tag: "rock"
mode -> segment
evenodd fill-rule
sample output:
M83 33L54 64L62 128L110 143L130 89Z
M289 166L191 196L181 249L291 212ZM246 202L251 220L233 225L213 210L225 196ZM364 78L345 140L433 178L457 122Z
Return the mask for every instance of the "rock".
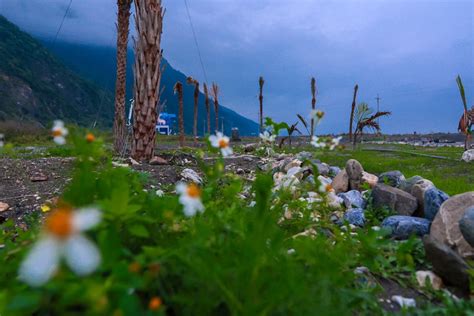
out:
M235 170L236 174L241 175L245 174L246 173L244 169L240 168L238 168Z
M287 172L292 168L296 167L300 167L302 163L299 159L295 159L291 161L284 166L284 171Z
M402 296L398 295L395 295L391 297L391 300L395 302L402 308L416 307L416 301L412 298L406 298Z
M433 289L438 290L440 290L443 286L443 282L441 278L431 271L416 271L416 276L418 283L420 287L426 287L427 285L427 281L428 279Z
M474 192L467 192L467 193L456 195L450 198L442 204L432 223L430 231L430 235L433 239L454 249L463 258L474 259L474 249L464 238L461 232L459 222L469 208L474 205Z
M154 156L149 162L150 165L167 165L170 163L165 159L163 158L158 156Z
M338 175L341 171L341 169L339 167L335 166L330 166L329 169L329 175L330 177L334 177Z
M249 143L251 144L247 144L243 146L243 148L244 152L249 153L247 152L252 152L256 150L258 146L258 144L254 143Z
M348 177L349 179L349 188L353 190L361 190L363 172L364 172L362 165L356 160L355 159L351 159L347 161L345 169Z
M396 239L403 240L407 239L412 235L422 236L428 234L429 232L431 222L427 219L415 217L398 215L396 216L392 216L385 218L381 225L383 228L390 229L392 238L393 237Z
M352 190L345 193L339 193L338 196L342 198L344 202L344 205L349 209L353 207L358 208L365 208L365 204L366 204L360 191L354 190Z
M414 213L418 206L416 198L402 190L383 184L378 183L372 191L372 195L374 207L379 208L387 207L395 211L399 215L406 215L410 216Z
M140 163L134 159L130 157L127 159L127 162L128 164L136 166L136 165L140 165Z
M197 172L192 169L186 168L181 172L181 177L185 180L198 184L202 184L203 180L202 179L197 173Z
M378 182L379 178L375 175L368 173L364 171L362 175L362 183L364 184L368 184L370 187L371 188L375 187Z
M446 193L434 187L431 187L426 190L424 194L424 217L432 221L435 217L438 212L440 207L444 201L445 201L450 197Z
M391 171L380 174L379 177L378 183L386 184L397 188L399 187L402 181L406 181L404 176L400 171L396 170L397 171Z
M314 184L316 184L315 180L314 175L310 175L306 177L304 181L310 184L316 185Z
M317 163L316 166L320 175L324 176L328 176L329 174L330 168L328 164L324 163Z
M461 159L466 162L469 162L474 161L474 149L470 149L470 150L465 151L463 154Z
M347 174L345 170L343 170L337 174L336 177L333 178L332 186L336 193L344 192L348 191L349 187L349 179Z
M48 176L42 173L36 173L30 177L30 180L33 182L43 182L48 180Z
M297 154L296 154L295 158L302 161L307 160L308 160L312 159L313 155L311 152L303 151L302 151Z
M8 210L10 207L7 203L1 202L0 203L0 212L4 212Z
M329 192L327 195L328 200L328 204L331 208L335 208L336 209L340 208L342 203L343 203L343 200L335 194L333 192Z
M317 179L320 183L321 184L326 186L327 185L332 185L332 182L333 180L327 177L320 175L317 178Z
M418 181L412 186L411 195L413 195L417 200L418 206L416 215L422 217L424 217L424 195L427 190L433 187L434 187L434 185L431 181L424 179Z
M462 234L465 240L473 247L474 247L474 206L472 206L468 208L459 222L459 226Z
M405 180L402 180L399 186L399 188L408 193L411 193L413 186L419 181L424 179L420 176L416 175Z
M429 235L425 235L423 239L424 246L427 259L432 263L434 272L442 278L444 282L458 287L466 291L469 291L469 276L467 263L453 250L449 247L437 241Z
M364 210L360 208L351 208L345 212L343 217L345 221L346 221L350 224L357 226L362 227L365 225L365 219Z
M303 178L303 169L300 167L292 167L292 168L288 170L286 176L289 177L294 177L300 180Z

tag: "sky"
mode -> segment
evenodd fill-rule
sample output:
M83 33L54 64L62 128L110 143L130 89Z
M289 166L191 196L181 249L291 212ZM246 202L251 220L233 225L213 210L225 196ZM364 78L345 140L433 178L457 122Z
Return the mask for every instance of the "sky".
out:
M402 133L443 131L455 132L463 109L455 79L459 73L462 77L470 106L474 104L474 0L230 0L186 0L200 49L206 77L200 63L184 0L162 0L166 9L162 47L166 58L173 67L200 80L218 83L221 88L221 103L226 106L254 120L258 119L258 77L264 76L264 116L269 116L278 121L297 122L296 113L308 117L311 104L310 79L315 76L317 85L317 107L325 111L326 115L317 132L335 134L347 131L354 84L359 84L358 102L367 102L372 108L377 109L376 96L380 95L380 110L392 111L392 116L381 120L382 130L387 133ZM58 40L110 46L115 45L116 0L74 0L58 36ZM54 38L70 0L0 0L0 13L34 36Z

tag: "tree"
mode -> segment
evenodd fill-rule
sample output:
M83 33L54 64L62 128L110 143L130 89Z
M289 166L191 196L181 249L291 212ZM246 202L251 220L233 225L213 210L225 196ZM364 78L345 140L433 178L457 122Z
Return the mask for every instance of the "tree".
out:
M188 78L187 76L187 84L195 85L194 86L194 109L193 126L193 130L194 142L196 145L198 134L197 136L198 126L197 128L198 122L198 110L199 90L199 82L195 79L189 76Z
M261 75L259 78L259 102L260 128L261 133L263 130L263 87L265 82L263 77Z
M207 118L207 133L210 134L211 134L210 114L210 106L209 93L206 82L204 84L205 103Z
M184 112L183 91L183 87L182 83L178 81L175 85L174 88L174 93L178 95L179 109L178 117L179 133L179 137L180 147L184 147L185 136L184 127Z
M213 83L212 84L212 96L214 99L215 120L215 130L217 133L219 125L217 124L219 123L218 119L219 105L218 100L219 88L217 84ZM222 132L224 132L223 130Z
M126 91L126 67L128 46L129 26L130 11L132 0L117 0L118 13L117 16L117 65L116 74L115 97L115 111L113 131L114 133L114 150L119 156L124 154L127 133L125 113Z
M459 121L458 127L458 131L465 134L465 139L464 150L468 150L470 146L470 138L472 137L471 133L472 133L471 129L474 122L474 107L470 108L472 109L468 111L464 88L459 74L456 80L460 93L464 108L464 111Z
M353 100L352 103L350 119L349 138L350 143L352 141L353 131L354 112L356 107L356 100L358 89L358 85L356 84L354 88Z
M373 115L373 110L369 107L367 103L360 103L357 107L355 111L354 118L354 122L356 127L354 132L353 145L354 149L356 147L357 139L357 135L362 135L363 131L367 128L375 130L376 132L380 132L381 130L379 123L377 120L380 117L387 116L391 115L391 112L377 112Z
M161 48L161 40L164 12L162 5L161 0L135 0L135 20L137 35L135 42L134 87L134 93L135 105L133 113L132 157L138 161L150 160L154 154L156 127L158 117L157 108L159 102L160 92L160 84L162 72L161 63L163 52Z
M312 78L311 79L311 84L312 102L312 110L315 110L316 100L316 81L314 77ZM311 121L311 131L310 136L312 137L314 134L314 119L312 116Z

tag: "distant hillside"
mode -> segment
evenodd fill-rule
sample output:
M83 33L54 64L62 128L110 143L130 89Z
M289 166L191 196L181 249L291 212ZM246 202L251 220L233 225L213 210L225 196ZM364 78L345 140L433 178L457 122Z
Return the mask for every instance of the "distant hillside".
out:
M48 47L68 66L83 76L93 81L102 87L112 92L114 91L115 84L116 60L116 52L114 48L110 47L97 46L76 44L63 42L58 42L53 46L50 40L43 40L44 45ZM177 81L181 81L184 86L185 126L186 133L192 133L193 117L193 87L186 84L186 75L176 70L164 59L165 70L161 82L164 89L161 98L161 102L165 104L165 111L172 113L178 113L178 105L177 98L173 92L173 86ZM250 135L258 131L258 125L254 122L225 107L220 106L219 116L224 118L224 128L226 134L230 134L231 127L239 127L241 135ZM128 99L132 98L133 84L133 73L132 69L133 61L133 51L130 49L128 58L127 81L127 91ZM205 114L204 95L200 94L199 107L198 132L202 134L205 121ZM212 111L211 127L214 131L214 111Z
M112 122L113 110L113 95L108 91L103 90L93 83L82 78L67 68L39 42L29 35L21 30L2 16L0 16L0 120L17 120L38 122L42 125L46 125L53 120L59 118L82 125L89 126L95 122L99 125L110 126Z

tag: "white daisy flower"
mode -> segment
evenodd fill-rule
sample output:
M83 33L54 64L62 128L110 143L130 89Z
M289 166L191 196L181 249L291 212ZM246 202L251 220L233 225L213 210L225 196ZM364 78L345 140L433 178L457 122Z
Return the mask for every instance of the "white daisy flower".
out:
M332 139L330 145L329 149L332 150L334 150L339 144L342 138L342 136L338 136L340 137L334 138Z
M322 148L326 146L326 145L323 140L322 140L317 136L313 136L310 143L311 145L317 148Z
M264 131L264 132L259 134L259 136L263 143L270 144L276 141L276 135L273 134L273 135L268 132L269 131Z
M64 207L55 211L46 219L44 227L44 234L36 243L30 251L22 263L19 270L19 279L32 286L39 286L47 282L57 270L61 259L63 256L67 264L76 274L81 276L92 273L99 265L101 260L99 251L95 245L81 233L95 226L100 222L101 216L101 212L95 208L84 208L76 210L70 208Z
M155 192L158 197L163 197L164 195L164 191L162 190L158 190Z
M64 145L66 142L66 137L68 134L68 129L64 127L64 122L60 120L55 120L53 125L52 132L54 142L59 145Z
M320 110L314 109L315 110L311 110L310 115L310 119L316 120L317 121L321 120L324 116L325 114L324 112Z
M330 182L329 179L327 179L321 176L318 176L318 179L321 184L320 185L318 190L322 193L326 193L335 192L331 184L331 180Z
M210 140L212 146L220 149L223 156L226 157L232 154L233 152L232 148L229 145L230 141L228 137L217 131L216 135L213 135L209 136L209 142Z
M201 201L201 190L195 183L187 184L180 181L176 186L176 193L180 194L179 201L184 207L184 214L189 217L194 216L198 212L204 212L204 206Z

